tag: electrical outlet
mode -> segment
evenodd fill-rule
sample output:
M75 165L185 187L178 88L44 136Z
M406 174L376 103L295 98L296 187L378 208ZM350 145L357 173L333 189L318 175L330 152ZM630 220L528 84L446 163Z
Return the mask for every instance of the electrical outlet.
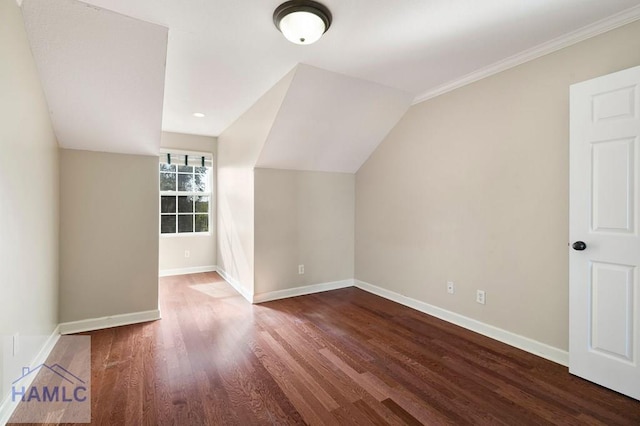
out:
M185 258L189 258L190 256L190 252L189 250L185 250L184 255Z
M484 305L486 301L486 295L484 290L477 290L476 297L476 302Z
M303 273L304 275L304 266L305 265L302 264L298 265L298 274L302 275Z
M447 293L452 294L454 294L455 291L454 286L454 282L452 281L447 281Z

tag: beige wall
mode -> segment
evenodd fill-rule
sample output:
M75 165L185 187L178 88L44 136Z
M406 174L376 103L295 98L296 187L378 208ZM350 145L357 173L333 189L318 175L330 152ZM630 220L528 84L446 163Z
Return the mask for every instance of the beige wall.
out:
M354 277L354 244L355 174L335 173L255 169L255 295L273 291L349 279ZM297 267L304 264L305 273L299 276Z
M210 268L216 266L216 243L217 239L216 226L216 178L217 172L216 168L217 156L217 138L213 137L166 132L162 132L161 147L178 151L182 150L204 152L213 154L213 175L211 212L209 226L210 234L193 236L182 234L178 236L160 236L159 247L159 265L160 273L176 273L180 270L192 268ZM188 249L190 256L186 258L185 253Z
M293 70L264 95L246 112L219 136L218 143L218 240L218 269L243 292L245 297L250 298L254 291L254 168L272 124L294 74Z
M58 193L58 151L56 139L49 118L48 110L26 36L20 11L14 0L0 0L0 174L0 272L0 335L3 341L0 357L0 402L9 392L9 383L21 375L21 367L30 364L58 323L58 218L59 212ZM19 332L18 353L12 356L12 337Z
M412 107L407 114L357 173L356 192L356 278L565 350L568 346L568 201L569 84L581 81L640 64L640 22L636 22ZM476 288L487 290L487 302L484 306L474 302ZM448 296L445 285L446 280L455 281L456 293Z
M68 322L113 315L158 310L158 236L159 232L158 203L158 158L154 157L71 150L60 150L60 157L60 322Z

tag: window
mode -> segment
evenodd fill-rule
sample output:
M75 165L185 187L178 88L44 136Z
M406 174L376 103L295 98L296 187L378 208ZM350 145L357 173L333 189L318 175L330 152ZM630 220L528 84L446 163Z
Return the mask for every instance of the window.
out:
M197 166L160 163L159 169L160 177L160 231L162 235L173 234L184 234L205 233L209 232L209 224L211 204L211 168L206 166L201 167Z

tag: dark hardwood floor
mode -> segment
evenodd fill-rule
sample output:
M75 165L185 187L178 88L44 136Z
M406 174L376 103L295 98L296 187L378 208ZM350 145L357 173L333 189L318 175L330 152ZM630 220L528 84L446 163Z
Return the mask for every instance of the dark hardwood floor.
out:
M255 305L249 304L214 272L160 279L162 321L91 332L92 342L92 424L105 425L331 424L528 425L563 424L578 425L640 425L640 402L570 375L564 367L354 288Z

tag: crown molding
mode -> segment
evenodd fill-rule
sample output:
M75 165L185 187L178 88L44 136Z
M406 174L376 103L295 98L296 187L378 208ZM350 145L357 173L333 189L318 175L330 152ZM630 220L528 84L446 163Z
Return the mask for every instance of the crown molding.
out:
M551 40L492 64L457 79L436 87L432 88L417 96L411 104L414 105L464 86L538 58L578 43L585 40L625 25L640 19L640 6L635 6L621 12Z

